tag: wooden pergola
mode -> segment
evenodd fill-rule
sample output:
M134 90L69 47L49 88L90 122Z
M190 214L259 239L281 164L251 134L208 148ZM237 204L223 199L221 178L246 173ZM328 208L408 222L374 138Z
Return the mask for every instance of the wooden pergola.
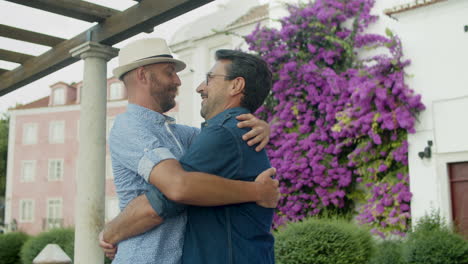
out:
M51 47L53 48L38 56L33 56L8 50L0 49L0 60L22 64L13 70L0 69L0 96L6 94L71 64L80 59L72 56L70 50L86 42L91 41L110 46L143 32L151 32L155 26L203 5L213 0L139 0L137 4L123 11L119 11L111 8L79 0L3 0L88 22L97 22L98 24L70 39L64 39L40 33L0 24L0 36Z
M173 18L212 1L213 0L140 0L128 9L121 11L79 0L5 0L7 1L84 21L98 23L84 32L69 39L64 39L15 27L0 24L0 36L4 37L51 47L51 49L38 56L34 56L20 53L9 50L0 49L0 60L21 64L13 70L0 69L0 96L4 95L47 75L65 67L81 59L84 61L84 69L83 84L80 95L80 141L77 176L77 190L75 218L75 241L74 264L104 263L103 253L98 244L98 234L102 230L104 222L106 132L106 83L107 61L116 56L118 50L111 46L142 32L152 32L154 27Z

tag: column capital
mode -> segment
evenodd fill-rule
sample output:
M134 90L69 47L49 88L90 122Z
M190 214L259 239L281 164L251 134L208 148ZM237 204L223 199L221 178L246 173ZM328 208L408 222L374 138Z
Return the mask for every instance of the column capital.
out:
M88 57L98 57L103 59L107 61L111 59L116 56L117 56L119 49L104 45L96 42L92 42L88 41L70 50L71 55L74 57L79 57L82 59L84 59Z

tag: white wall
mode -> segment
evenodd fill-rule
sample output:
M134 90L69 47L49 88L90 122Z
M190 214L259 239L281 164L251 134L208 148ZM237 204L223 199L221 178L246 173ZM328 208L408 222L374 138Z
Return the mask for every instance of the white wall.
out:
M422 96L426 109L419 116L415 134L409 135L409 163L410 187L413 194L412 207L413 224L426 213L433 209L439 209L448 220L452 221L449 178L447 163L464 161L468 161L468 122L464 122L464 116L468 111L468 34L464 30L464 25L467 25L468 1L460 0L452 0L421 7L395 14L390 18L384 14L384 10L400 4L412 3L416 1L404 0L389 1L377 0L372 13L379 15L378 22L370 26L368 32L384 34L386 28L391 29L402 40L403 50L406 58L412 61L411 65L406 69L409 75L406 80L409 87ZM432 149L433 155L431 159L420 159L418 153L426 148L428 139L434 142Z
M468 22L466 15L468 11L468 1L458 0L452 0L404 12L395 16L398 20L397 31L403 42L404 54L413 61L407 72L415 77L407 79L408 85L423 97L423 102L426 106L426 110L420 115L416 134L410 135L409 140L410 183L413 194L412 209L413 219L417 220L432 208L438 209L451 222L451 207L449 181L447 169L447 163L453 162L468 161L468 123L464 117L468 111L468 33L464 32L463 28ZM417 154L424 149L428 140L434 140L433 155L431 159L420 159Z

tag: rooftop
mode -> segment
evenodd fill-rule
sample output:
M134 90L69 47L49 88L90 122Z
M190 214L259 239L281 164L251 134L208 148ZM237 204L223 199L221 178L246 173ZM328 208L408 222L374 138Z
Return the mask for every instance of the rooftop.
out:
M435 4L437 3L449 1L447 0L415 0L412 2L407 4L399 5L389 9L385 10L384 11L385 14L391 17L393 17L393 15L420 8Z

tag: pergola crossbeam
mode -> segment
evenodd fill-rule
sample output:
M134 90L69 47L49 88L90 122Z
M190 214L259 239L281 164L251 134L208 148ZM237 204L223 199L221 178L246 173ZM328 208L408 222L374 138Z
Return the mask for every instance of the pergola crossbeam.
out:
M0 25L0 36L3 37L14 39L27 42L38 44L51 47L55 46L66 40L61 38L60 38L35 32L17 28L1 24Z
M20 53L2 49L0 49L0 60L2 60L16 63L23 64L30 59L34 58L34 56L26 54Z
M61 42L52 49L37 57L27 60L22 66L0 75L0 96L5 94L69 65L79 60L71 56L70 50L88 41L96 42L111 46L122 41L138 34L149 30L162 23L212 1L213 0L169 0L163 1L143 0L137 5L135 5L122 12L116 14L97 25L71 39ZM41 2L45 0L35 0L27 2Z
M8 1L19 4L57 14L77 19L89 22L100 22L113 15L120 12L120 11L88 2L79 0L6 0Z

